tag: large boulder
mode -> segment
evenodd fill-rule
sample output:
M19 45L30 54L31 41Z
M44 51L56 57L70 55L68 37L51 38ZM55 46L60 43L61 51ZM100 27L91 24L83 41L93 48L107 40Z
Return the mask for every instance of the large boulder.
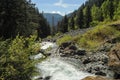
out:
M53 76L47 76L42 80L51 80L49 79Z
M81 80L112 80L114 79L105 78L107 77L97 76L89 76Z
M71 45L73 43L71 42L65 42L61 44L60 47L65 48Z
M75 54L78 55L82 56L85 55L86 55L86 50L77 50Z
M101 71L98 71L94 74L97 75L106 76L106 73L105 73Z
M87 64L91 62L91 59L89 57L83 60L83 64Z
M77 48L73 42L64 42L66 43L62 43L59 47L59 52L61 57L65 57L74 55L77 49Z

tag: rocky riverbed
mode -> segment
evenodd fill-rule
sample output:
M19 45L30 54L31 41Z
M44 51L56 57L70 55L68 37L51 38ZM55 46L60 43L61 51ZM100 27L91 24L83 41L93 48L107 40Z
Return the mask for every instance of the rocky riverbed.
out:
M46 75L40 78L39 80L112 80L115 79L119 80L120 78L120 43L119 45L116 41L116 39L108 40L99 47L98 48L97 50L92 50L94 51L83 49L84 48L79 48L75 42L70 42L72 41L62 43L60 46L55 45L56 39L60 39L58 38L64 36L62 35L56 38L50 39L44 39L44 41L47 41L54 43L54 49L52 44L52 49L51 47L47 50L43 50L44 54L43 55L47 56L49 60L48 59L46 63L43 63L43 73L47 71L45 70L49 70L47 72L51 73L52 75ZM72 36L85 33L88 30L93 28L89 28L89 29L73 31L65 34L70 34ZM73 73L74 71L73 69L72 73L70 69L71 65L74 66L75 70L75 72L77 68L77 71L82 71L83 73ZM68 77L68 74L64 73L64 70L61 74L62 69L67 70L65 69L70 68L67 72L71 72L70 73L72 77L71 79L69 75ZM78 74L84 75L84 74L84 72L91 75L87 75L86 78L84 77L81 78ZM54 66L54 68L48 69L45 68L46 64L48 68L49 67ZM56 77L54 73L58 74L60 75ZM45 42L44 45L47 45L47 43ZM66 78L64 79L63 76L68 78ZM53 79L53 75L54 76L55 78ZM63 64L65 65L60 65ZM52 73L50 72L53 71ZM52 58L52 62L51 60ZM57 60L57 64L56 62ZM40 66L39 68L41 68ZM65 75L61 75L63 74ZM61 63L62 62L64 63ZM50 65L47 65L48 64ZM54 65L51 65L52 64ZM56 72L57 70L57 73ZM62 79L61 77L62 76ZM83 79L84 78L86 79Z
M118 65L117 67L115 66L111 68L108 64L110 63L111 56L110 58L108 54L110 50L110 49L116 45L114 44L105 44L102 46L96 51L88 51L84 49L78 48L76 44L72 42L66 42L62 44L61 45L56 47L57 48L51 49L52 50L46 52L47 55L48 53L52 55L49 55L49 57L56 58L56 57L63 61L64 61L72 65L77 66L75 67L79 69L78 70L92 74L96 75L97 76L102 76L111 78L106 80L110 80L114 78L119 79L119 72L115 69L113 69L115 68L119 69ZM94 79L92 80L96 80L98 79ZM119 64L119 59L118 62ZM112 57L114 57L113 55ZM106 49L103 49L104 48Z

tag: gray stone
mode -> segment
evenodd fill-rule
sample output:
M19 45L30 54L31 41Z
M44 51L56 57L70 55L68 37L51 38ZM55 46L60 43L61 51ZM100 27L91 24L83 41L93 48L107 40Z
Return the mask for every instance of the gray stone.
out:
M97 75L106 76L106 73L102 72L103 71L99 71L94 74Z
M86 51L84 50L77 50L75 54L78 55L86 55Z
M43 79L44 80L50 80L51 76L48 76Z
M90 58L86 58L83 62L83 64L87 64L91 62L91 59Z

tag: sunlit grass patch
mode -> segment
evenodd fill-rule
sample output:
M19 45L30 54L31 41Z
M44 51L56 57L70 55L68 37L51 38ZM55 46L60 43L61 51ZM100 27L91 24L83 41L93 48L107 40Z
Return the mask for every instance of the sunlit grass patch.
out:
M64 35L63 37L57 40L57 44L60 45L65 42L71 41L72 39L73 38L69 35Z

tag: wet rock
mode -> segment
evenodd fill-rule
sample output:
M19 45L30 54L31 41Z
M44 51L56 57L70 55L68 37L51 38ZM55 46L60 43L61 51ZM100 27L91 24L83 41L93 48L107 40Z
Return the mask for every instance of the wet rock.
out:
M87 69L87 72L92 73L92 67L91 67Z
M105 65L106 64L108 63L108 58L106 57L102 59L102 63L103 61Z
M46 53L46 56L51 56L51 53Z
M94 70L96 71L100 71L100 67L95 67Z
M77 48L73 42L64 42L66 43L62 43L59 47L60 47L59 50L60 56L63 57L73 56L75 53L77 49Z
M77 50L77 47L75 45L71 45L69 48L69 49L76 50Z
M75 54L78 55L86 55L86 51L84 50L77 50Z
M73 43L71 42L65 42L61 44L60 47L66 48L67 47L71 45Z
M106 76L106 73L102 72L103 71L99 71L94 74L97 75Z
M107 77L97 76L89 76L81 80L112 80L114 79L105 78Z
M51 76L48 76L43 79L44 80L50 80Z
M115 79L120 79L120 73L115 73L114 76Z
M60 56L63 57L67 57L67 55L62 53L60 53Z
M86 58L83 62L83 64L87 64L91 62L91 59L90 58Z
M43 77L37 77L39 78L35 79L36 80L43 80Z

